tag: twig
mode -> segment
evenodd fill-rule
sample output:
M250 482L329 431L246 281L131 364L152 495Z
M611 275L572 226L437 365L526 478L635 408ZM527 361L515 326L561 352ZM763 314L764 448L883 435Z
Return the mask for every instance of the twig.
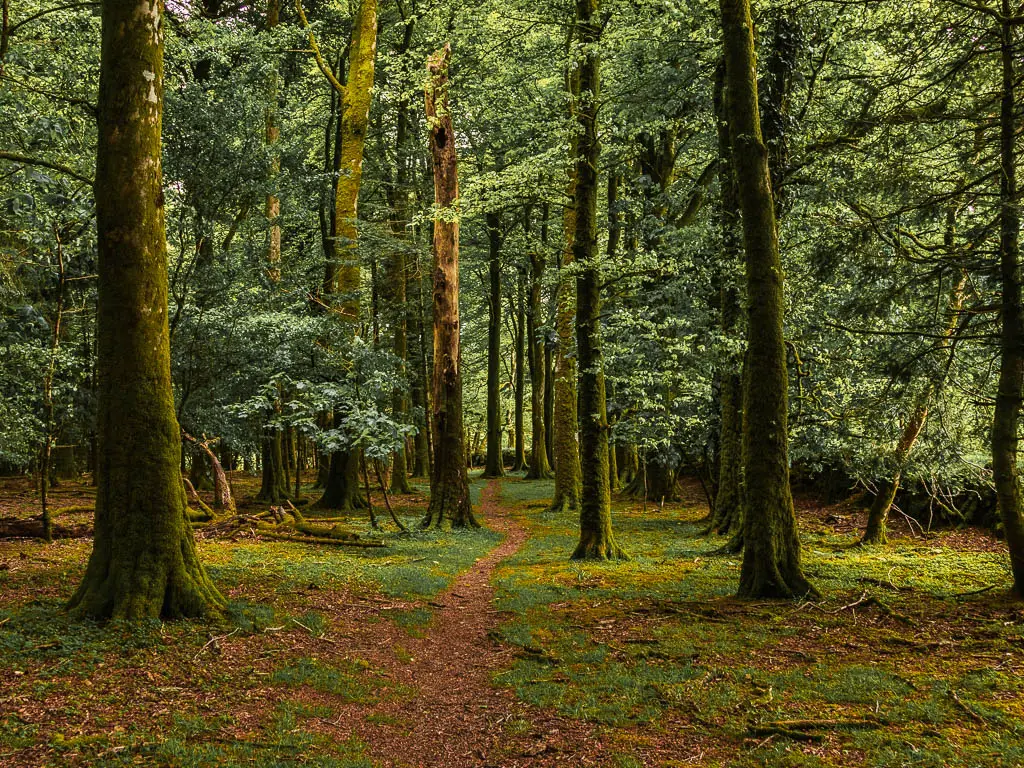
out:
M219 641L229 638L241 630L237 628L228 633L223 635L213 637L197 652L193 658L193 662L197 661L202 654L212 645L215 647Z

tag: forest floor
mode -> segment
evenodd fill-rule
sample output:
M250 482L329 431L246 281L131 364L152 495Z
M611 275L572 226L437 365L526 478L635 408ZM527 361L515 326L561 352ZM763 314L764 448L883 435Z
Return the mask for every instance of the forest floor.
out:
M132 626L69 621L60 608L81 577L91 541L65 538L51 545L22 540L0 541L0 765L5 766L414 766L755 766L1021 766L1024 758L1024 606L1008 597L1009 576L1003 544L977 528L914 534L898 520L888 547L853 547L864 512L851 502L826 507L802 498L799 511L807 571L825 596L817 601L753 602L733 599L739 560L714 554L722 541L700 535L706 508L697 486L685 486L682 500L662 507L618 499L615 505L615 532L633 559L612 564L570 563L577 520L545 512L553 484L512 478L473 482L474 500L486 529L470 532L376 533L359 517L349 523L366 538L384 537L388 548L358 550L265 540L245 533L226 539L200 536L200 552L231 606L224 625L184 622ZM31 485L25 478L0 478L0 516L34 514ZM90 506L92 493L86 484L65 483L53 492L55 506ZM422 493L395 499L399 516L414 525L426 505ZM244 507L255 510L255 480L238 474L232 478ZM88 523L88 512L71 512L66 523Z

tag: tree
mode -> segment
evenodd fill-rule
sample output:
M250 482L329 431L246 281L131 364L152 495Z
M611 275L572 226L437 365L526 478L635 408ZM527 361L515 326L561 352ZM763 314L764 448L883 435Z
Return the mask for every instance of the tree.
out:
M361 0L353 22L349 50L348 80L344 85L338 82L324 62L311 32L309 38L321 70L341 96L338 143L340 147L339 176L336 189L330 257L327 263L324 291L339 321L349 326L351 336L357 333L360 311L361 272L358 245L358 203L362 177L363 159L373 88L377 38L377 0ZM317 503L321 507L331 509L351 509L361 505L359 490L359 452L346 450L333 453L323 495Z
M574 260L578 267L576 282L576 337L579 368L580 452L581 481L580 512L580 539L571 559L622 559L626 554L616 543L612 534L609 472L609 444L601 333L601 273L597 249L597 215L599 146L598 141L597 116L600 93L600 59L596 48L600 37L599 0L576 0L576 23L581 49L579 69L579 101L575 116L579 125L575 161L575 225L573 243Z
M502 293L501 270L501 218L499 212L487 212L486 217L489 250L488 267L489 282L488 308L487 385L487 413L486 460L484 477L503 477L501 400L500 396L501 332L501 305Z
M747 278L748 344L743 399L743 458L746 488L743 528L744 552L738 595L742 597L791 597L815 591L801 570L799 542L789 480L787 415L788 379L783 331L783 283L766 146L761 135L755 67L754 31L749 0L720 0L725 57L728 125L742 221Z
M451 49L447 44L428 59L427 67L429 78L425 94L425 109L429 126L429 137L434 175L435 196L433 249L434 363L432 386L432 420L434 456L430 487L430 503L421 527L479 527L470 504L462 407L462 364L460 339L459 290L459 232L458 209L459 195L455 138L449 106L448 90Z
M574 164L569 170L567 188L568 201L563 213L563 228L564 246L559 266L556 290L555 339L553 374L551 428L551 450L555 473L555 489L550 511L557 512L580 510L581 480L581 462L578 444L577 359L572 355L573 327L575 316L574 297L568 270L575 257L574 244L578 226L578 161L581 151L579 134L574 132L569 144L571 157ZM580 95L582 71L569 68L566 73L566 83L570 104L570 116L575 124L583 120L575 112Z
M124 619L196 617L219 612L225 604L199 560L187 514L184 488L179 472L182 439L174 413L170 376L166 251L161 163L161 126L163 95L163 7L141 0L104 0L102 7L102 36L96 179L97 224L99 239L99 298L97 324L99 391L97 491L94 544L84 579L67 606L75 615Z
M999 208L999 279L1002 297L1001 303L1000 367L991 438L993 471L999 510L1009 551L1015 590L1019 596L1024 596L1024 503L1021 492L1018 465L1019 428L1024 386L1024 308L1019 250L1020 213L1016 174L1016 91L1014 30L1011 18L1013 13L1009 0L1001 0L999 24L1001 75L999 150L1000 177Z

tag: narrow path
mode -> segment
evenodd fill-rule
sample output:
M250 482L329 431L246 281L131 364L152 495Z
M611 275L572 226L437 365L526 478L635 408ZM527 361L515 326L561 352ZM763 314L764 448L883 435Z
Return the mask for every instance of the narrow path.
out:
M506 536L502 542L461 576L437 599L434 617L424 638L412 638L389 624L386 628L379 624L360 632L350 646L353 653L369 660L384 676L414 692L370 705L345 705L335 725L341 733L358 735L368 745L370 756L381 764L398 768L453 768L493 766L507 768L560 765L599 765L600 741L593 741L593 727L524 705L509 689L496 688L492 682L493 673L509 664L513 649L503 647L487 635L498 626L499 616L493 605L494 590L490 581L497 564L516 553L528 537L526 529L499 504L500 483L492 480L482 492L480 510L484 524ZM397 643L413 658L402 663L393 651ZM530 726L509 729L510 720Z

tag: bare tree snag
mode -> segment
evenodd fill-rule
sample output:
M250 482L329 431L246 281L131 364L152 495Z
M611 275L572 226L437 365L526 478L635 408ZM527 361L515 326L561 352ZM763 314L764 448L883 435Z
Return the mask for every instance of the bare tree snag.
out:
M425 108L429 129L429 140L433 166L435 194L433 253L434 356L431 422L434 449L429 508L420 527L479 527L470 503L463 422L459 298L459 240L457 163L455 141L448 99L448 70L451 54L450 45L446 45L427 60L429 79L425 94Z

